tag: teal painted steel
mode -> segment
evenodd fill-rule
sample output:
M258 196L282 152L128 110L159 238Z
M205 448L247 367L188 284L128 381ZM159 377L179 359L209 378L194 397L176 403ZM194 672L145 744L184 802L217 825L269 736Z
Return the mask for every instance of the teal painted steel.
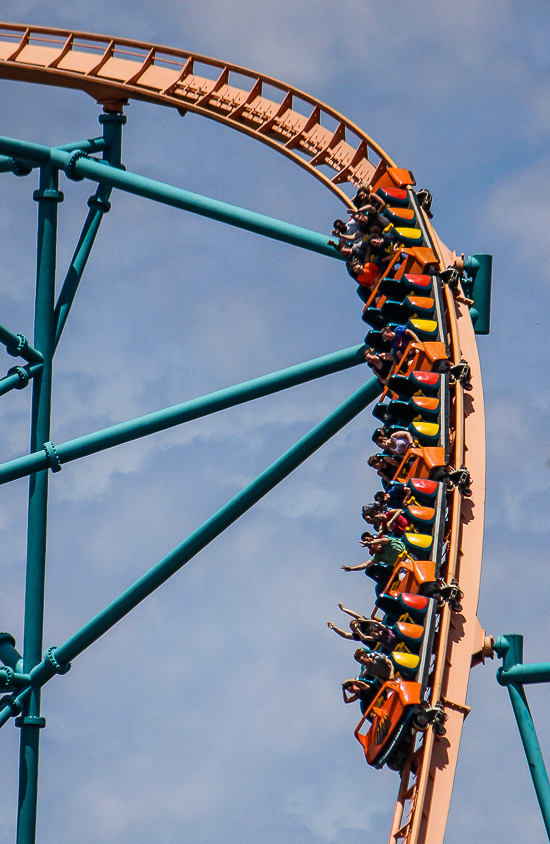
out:
M112 190L109 186L99 185L97 191L88 201L89 210L68 271L64 280L55 309L54 321L55 329L55 347L56 349L73 303L104 214L110 210L110 195ZM104 135L102 147L105 151L103 158L111 166L120 168L122 149L122 128L127 118L122 114L101 114L99 120L103 124ZM73 144L59 149L74 148ZM83 148L79 146L75 151Z
M547 834L550 840L550 785L544 761L538 740L533 720L523 687L519 684L510 683L507 687L520 734L532 779Z
M43 166L40 171L39 190L33 195L38 204L37 265L34 347L40 351L44 361L42 370L33 380L30 451L34 453L50 436L51 394L53 346L53 312L54 308L58 203L64 198L58 187L58 171L50 166ZM40 472L30 478L29 490L23 667L24 673L28 673L42 657L48 490L48 472ZM18 723L21 727L20 745L17 844L31 844L35 841L38 774L39 730L43 723L40 713L40 688L34 688L26 700Z
M17 166L15 161L12 157L6 156L0 156L0 173L7 172L14 173L14 167ZM31 170L30 168L24 168L28 170L26 175L30 174Z
M538 740L533 720L523 686L519 683L510 681L506 683L536 794L538 800L547 834L550 840L550 785L544 761ZM503 659L503 666L496 675L502 671L507 675L515 669L521 667L523 662L523 636L516 634L507 634L495 641L494 648L498 656Z
M536 664L516 665L508 670L499 669L497 673L497 680L500 685L507 685L511 682L515 683L519 683L523 685L550 682L550 663L534 663Z
M0 635L0 661L14 671L19 671L22 667L22 658L15 647L15 639L8 633L2 632Z
M277 460L186 539L66 642L53 651L53 657L59 664L66 665L105 633L246 512L295 469L377 398L381 391L378 379L372 378ZM44 659L31 672L32 683L38 686L44 685L55 673L51 660ZM0 708L0 727L14 714L10 705L5 705ZM30 692L26 688L14 699L19 702Z
M363 353L364 345L359 345L258 378L103 430L56 446L56 451L61 463L66 463L177 425L283 390L296 385L364 363ZM49 457L42 448L36 452L0 465L0 485L42 470L49 467Z
M19 389L23 386L25 386L20 375L16 372L9 374L0 380L0 396L5 394L14 389ZM34 378L38 373L42 371L43 364L35 364L22 367L16 367L16 369L21 370L27 373L29 379Z
M465 268L468 275L473 278L473 282L469 284L467 292L473 302L470 312L476 335L488 335L490 331L491 297L492 285L492 268L493 256L488 254L476 254L465 260Z
M108 167L93 159L81 158L73 164L76 175L187 211L194 213L334 258L343 260L342 256L331 246L327 245L327 236L286 222L200 195L131 173ZM66 172L71 156L59 148L52 148L0 136L0 152L40 163L51 163Z
M108 149L109 143L105 136L101 137L73 142L64 145L60 145L56 148L67 152L82 151L91 154L104 151Z
M5 172L11 172L18 176L29 175L37 165L35 163L7 156L0 156L0 173ZM93 154L107 149L107 145L104 138L97 138L73 142L56 148L67 152L71 152L80 150L89 154Z
M0 324L0 343L5 346L9 354L15 357L20 357L30 363L40 363L44 360L42 354L32 347L28 342L28 340L21 335L16 335Z

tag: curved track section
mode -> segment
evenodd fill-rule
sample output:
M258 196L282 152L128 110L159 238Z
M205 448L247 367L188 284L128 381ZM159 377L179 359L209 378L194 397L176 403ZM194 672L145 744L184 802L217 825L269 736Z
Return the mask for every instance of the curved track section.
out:
M349 182L356 186L372 179L379 164L393 166L393 162L369 136L339 113L303 92L271 77L256 73L245 68L200 55L142 42L115 38L82 32L4 23L0 23L0 78L10 79L83 90L99 103L116 110L131 98L176 108L183 116L188 110L223 123L269 145L311 173L348 205L350 200L339 185Z
M270 145L316 177L351 209L353 204L340 185L369 182L376 190L400 192L418 230L396 228L399 250L384 278L394 292L408 283L405 276L428 278L429 289L414 301L410 317L414 328L419 326L415 306L424 307L431 296L431 326L406 372L406 361L395 366L391 375L398 378L386 390L381 402L403 403L399 390L392 387L414 376L414 367L440 378L437 440L431 448L410 448L397 474L407 484L424 479L438 487L431 509L435 513L428 541L435 574L449 586L454 580L463 594L461 610L432 589L418 674L418 700L409 706L407 719L419 702L437 718L424 729L411 729L408 721L400 720L394 742L375 758L377 768L388 762L400 772L400 784L389 844L441 844L444 836L463 722L468 712L466 698L470 666L482 658L485 637L476 616L481 568L485 472L483 392L474 332L459 277L451 289L444 271L454 263L455 255L442 244L413 192L414 179L409 171L397 168L391 158L363 131L321 102L276 80L219 60L145 43L78 32L2 23L0 27L0 78L81 89L101 103L106 111L120 111L129 98L175 107L182 115L188 110L216 120ZM381 279L366 304L375 322L392 295L381 295ZM466 483L459 483L449 467L465 470ZM403 297L392 303L393 312L402 315ZM387 740L383 729L378 731L378 748ZM416 389L409 392L410 402L424 395ZM426 351L430 341L436 350L435 358ZM371 729L379 716L371 713ZM424 407L433 406L434 392ZM391 578L381 589L390 589Z

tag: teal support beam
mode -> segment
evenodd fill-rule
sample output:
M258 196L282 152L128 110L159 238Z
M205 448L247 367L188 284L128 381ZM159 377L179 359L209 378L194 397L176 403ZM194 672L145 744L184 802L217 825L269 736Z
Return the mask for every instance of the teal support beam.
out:
M28 175L32 172L33 166L29 166L22 162L11 157L1 155L0 158L0 173L9 172L19 176Z
M533 720L523 687L519 684L510 683L507 687L524 749L547 835L550 841L550 785L544 761L538 740Z
M71 661L105 633L239 518L379 396L381 389L379 380L373 377L332 413L316 426L185 540L62 645L54 649L50 658L43 659L31 672L33 687L43 686L56 672L55 664L64 672ZM0 726L7 722L20 702L24 701L29 692L27 687L9 702L0 702Z
M110 141L104 136L92 139L88 139L57 146L56 148L67 152L82 151L88 154L93 154L98 152L102 152L108 149Z
M25 336L20 334L15 334L0 324L0 343L4 345L11 356L17 357L21 357L29 363L40 363L44 360L42 354L32 347Z
M283 221L162 183L158 181L106 166L102 162L82 157L71 164L71 175L84 178L180 209L188 211L334 258L343 260L343 256L327 243L327 236ZM40 163L49 163L67 172L71 155L62 150L0 136L0 153L28 159Z
M31 678L29 674L23 674L12 671L8 668L0 667L0 688L28 687L31 682Z
M14 389L21 389L28 385L29 380L41 372L43 368L43 364L39 363L22 367L17 366L10 370L6 376L0 380L0 397Z
M0 173L5 172L10 172L17 176L22 176L29 175L37 165L36 163L1 155L0 158ZM104 138L97 138L73 142L65 145L61 145L56 148L68 152L80 150L89 154L100 152L106 149L107 145Z
M505 671L501 668L497 671L497 680L499 684L504 686L510 683L533 684L550 682L550 663L534 663L536 664L516 665Z
M59 461L63 464L184 423L333 373L364 363L364 345L359 345L239 384L193 400L60 444L55 447ZM50 458L42 447L36 452L0 465L0 485L50 467Z
M23 663L22 658L18 651L15 649L16 642L14 638L11 634L4 632L0 632L0 661L14 671L19 671L22 667Z
M58 171L47 164L40 169L39 189L32 196L38 203L37 267L34 346L40 351L44 361L42 370L33 380L30 451L34 453L50 436L51 393L53 346L53 312L54 308L58 203L64 198L58 187ZM48 492L48 472L44 471L30 477L29 492L23 664L23 673L27 674L42 659ZM40 713L40 688L33 688L25 701L22 713L15 723L21 727L20 745L17 844L35 844L36 820L38 774L39 733L45 722Z
M95 241L104 214L110 210L110 195L112 190L109 186L99 185L96 193L88 199L89 211L56 304L54 317L55 335L55 349L57 347ZM122 137L122 128L126 122L125 114L118 113L100 114L99 120L103 127L104 134L102 147L105 151L103 158L110 166L121 167Z
M493 256L488 254L477 254L467 258L465 262L465 271L472 280L468 283L465 292L474 301L470 310L470 314L474 327L475 333L479 335L488 335L490 331L491 299L492 283L492 268Z
M521 738L547 835L550 841L550 785L544 761L538 740L533 720L523 686L510 680L506 683ZM503 658L503 673L509 677L511 671L520 667L523 661L523 636L516 634L508 634L503 637L499 637L495 643L495 650L499 657Z

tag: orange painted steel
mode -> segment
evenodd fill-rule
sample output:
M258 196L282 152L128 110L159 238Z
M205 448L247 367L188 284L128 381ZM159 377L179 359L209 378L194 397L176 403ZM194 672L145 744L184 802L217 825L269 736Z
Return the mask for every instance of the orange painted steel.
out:
M472 497L464 500L458 488L453 491L450 504L446 581L450 582L455 576L464 595L461 614L452 614L447 604L443 607L435 650L436 656L429 704L443 703L447 717L445 737L436 737L433 731L429 730L403 771L388 844L442 844L450 804L463 723L470 710L466 704L469 675L473 659L483 651L486 636L477 618L477 609L481 571L485 493L485 425L480 365L473 326L466 305L446 287L445 300L452 362L456 364L464 358L470 366L472 389L466 396L460 382L454 385L455 394L452 428L454 432L453 462L456 467L465 465L472 478ZM443 268L453 263L454 255L440 241L429 222L425 220Z
M106 108L134 99L174 107L183 115L188 111L219 121L270 146L310 172L350 207L350 199L338 185L350 182L355 186L371 180L380 162L392 167L395 163L366 133L339 113L309 95L278 80L242 67L197 54L133 40L113 38L84 32L6 23L0 23L0 78L17 80L83 90ZM331 177L322 168L334 171Z
M352 202L339 185L372 182L388 167L396 167L392 159L364 132L333 109L306 94L275 79L238 66L196 54L142 42L68 30L0 23L0 78L83 90L108 110L120 110L121 105L133 99L174 107L183 115L189 111L214 119L265 143L310 172L350 208ZM481 571L485 474L485 428L480 368L473 326L464 300L445 287L445 319L453 364L465 359L471 368L472 391L465 395L461 383L455 383L451 426L454 434L452 460L456 469L465 464L472 478L472 497L465 500L456 488L450 499L447 527L448 549L445 575L448 582L455 576L464 595L462 613L457 615L444 605L434 648L435 660L431 677L430 705L442 702L448 717L444 739L429 729L403 769L389 844L442 844L450 802L463 721L469 711L466 700L471 659L483 652L484 634L476 615ZM430 237L441 269L451 265L455 257L439 238L422 209L421 222ZM423 250L409 249L410 256Z

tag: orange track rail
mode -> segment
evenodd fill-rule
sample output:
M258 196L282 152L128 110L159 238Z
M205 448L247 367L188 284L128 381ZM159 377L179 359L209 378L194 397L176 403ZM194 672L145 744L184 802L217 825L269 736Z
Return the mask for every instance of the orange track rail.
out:
M238 66L196 54L147 43L80 32L0 22L0 78L83 90L108 110L120 110L120 105L135 99L177 108L180 114L190 111L223 123L270 146L310 172L350 208L350 200L339 184L371 182L378 168L396 166L392 159L360 128L318 100L275 79ZM449 547L447 581L455 575L464 594L462 614L452 615L445 604L435 645L436 657L431 685L431 703L443 702L448 717L446 737L440 739L430 728L402 773L389 844L443 844L463 722L469 711L466 700L471 661L482 652L485 637L476 615L481 571L485 468L483 391L475 337L467 307L446 288L445 315L453 363L465 359L471 368L472 391L464 395L461 384L456 384L451 425L454 430L453 463L457 467L465 464L471 474L473 497L465 501L456 489L450 503ZM442 269L452 263L454 255L443 245L424 214L424 223L433 241Z
M356 186L371 179L381 160L390 167L395 164L366 133L339 113L312 97L275 79L238 66L200 55L157 45L81 32L5 23L0 23L0 77L4 78L83 90L102 104L109 105L136 99L177 108L181 115L191 111L226 124L273 147L310 172L349 206L351 202L338 184L349 182Z

